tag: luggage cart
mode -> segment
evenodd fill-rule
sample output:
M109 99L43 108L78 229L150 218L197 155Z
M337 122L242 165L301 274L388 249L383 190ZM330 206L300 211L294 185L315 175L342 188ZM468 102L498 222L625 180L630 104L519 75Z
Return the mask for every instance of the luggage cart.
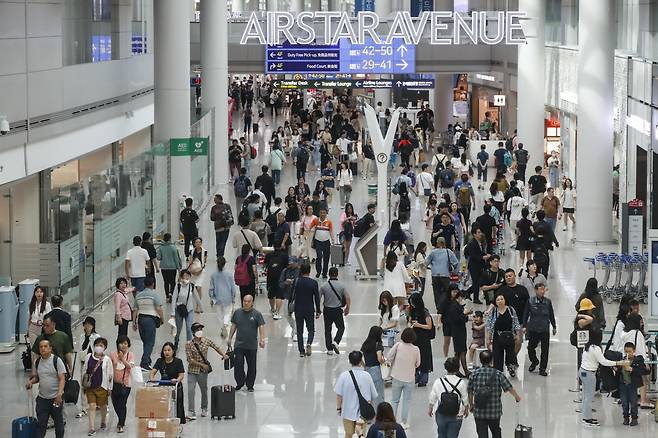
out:
M505 245L505 222L502 215L498 222L497 229L496 237L493 242L494 248L495 253L501 256L505 254L506 250Z
M256 290L257 294L263 294L267 292L267 268L265 264L265 255L260 251L257 256L256 270L257 270L256 286Z
M179 406L179 395L182 396L182 388L181 383L177 381L167 380L162 379L160 380L149 380L144 383L145 386L158 387L169 387L171 391L171 398L169 418L179 418L178 413L179 408L186 412L181 398L181 406ZM177 438L182 437L183 424L181 424L177 434Z

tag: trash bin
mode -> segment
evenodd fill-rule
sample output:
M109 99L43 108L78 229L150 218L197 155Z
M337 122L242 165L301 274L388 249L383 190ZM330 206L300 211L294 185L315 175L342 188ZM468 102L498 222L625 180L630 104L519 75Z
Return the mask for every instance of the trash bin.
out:
M18 301L13 287L9 286L0 286L0 346L13 345L15 341L16 318L18 307Z
M19 299L18 321L18 332L19 336L27 333L29 312L29 304L31 301L34 291L35 286L39 283L39 279L25 279L19 283L19 294L18 301Z

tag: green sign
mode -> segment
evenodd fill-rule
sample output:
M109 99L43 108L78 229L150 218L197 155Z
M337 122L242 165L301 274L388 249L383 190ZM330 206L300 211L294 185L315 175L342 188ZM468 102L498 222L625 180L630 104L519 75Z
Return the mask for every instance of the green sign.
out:
M170 156L189 156L208 155L209 143L209 139L207 138L174 138L170 139Z

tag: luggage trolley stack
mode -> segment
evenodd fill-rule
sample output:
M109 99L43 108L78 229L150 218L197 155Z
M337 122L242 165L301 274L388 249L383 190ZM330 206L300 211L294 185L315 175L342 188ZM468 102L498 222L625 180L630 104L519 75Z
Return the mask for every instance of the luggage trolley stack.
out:
M505 255L506 248L505 247L505 221L501 214L501 217L498 222L497 226L496 235L492 242L494 249L495 254L501 255Z
M646 254L632 253L634 254L620 254L612 252L610 253L599 253L592 257L582 259L593 269L593 276L599 280L599 291L605 301L609 304L616 301L620 301L624 296L629 296L641 302L648 303L648 289L646 284L646 279L648 263L648 258ZM597 278L600 271L602 274L602 279Z
M265 256L263 252L259 252L256 259L257 263L256 264L257 275L256 282L256 294L267 294L267 268L265 262Z

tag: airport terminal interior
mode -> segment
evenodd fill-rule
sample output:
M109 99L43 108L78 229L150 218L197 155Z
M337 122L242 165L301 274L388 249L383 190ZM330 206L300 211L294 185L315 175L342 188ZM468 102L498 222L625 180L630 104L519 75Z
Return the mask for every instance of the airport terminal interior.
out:
M658 125L658 0L0 0L0 429L0 437L175 437L238 436L258 438L413 438L500 437L531 438L657 436L658 250Z

